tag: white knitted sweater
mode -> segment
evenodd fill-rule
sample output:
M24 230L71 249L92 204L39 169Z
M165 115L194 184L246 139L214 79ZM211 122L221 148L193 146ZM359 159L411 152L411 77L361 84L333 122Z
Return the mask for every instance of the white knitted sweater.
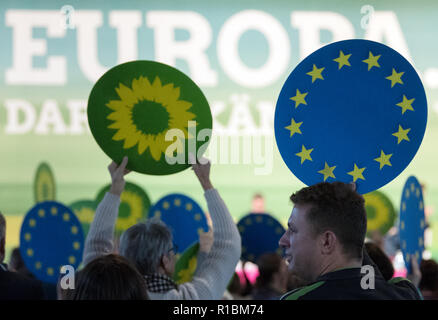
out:
M178 289L171 290L165 293L158 293L148 292L149 297L154 300L170 300L221 299L232 276L241 254L241 239L236 226L225 204L216 189L210 189L204 193L213 224L214 236L214 242L210 252L203 261L201 266L197 269L191 282L185 283L178 286ZM114 228L118 214L118 210L120 202L120 197L107 192L106 195L97 208L94 219L90 227L85 243L83 258L84 265L88 264L92 260L102 255L113 253L113 242Z

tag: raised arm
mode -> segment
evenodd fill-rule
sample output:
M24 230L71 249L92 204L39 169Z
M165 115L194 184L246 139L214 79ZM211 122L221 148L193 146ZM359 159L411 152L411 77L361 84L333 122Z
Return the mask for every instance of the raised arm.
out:
M193 164L192 167L201 185L205 192L204 195L207 201L208 209L210 213L213 226L213 244L210 251L198 269L197 269L191 282L180 285L179 289L183 299L191 298L194 299L221 299L234 272L241 253L241 241L239 233L235 224L225 204L219 194L214 188L210 180L210 163L205 159L200 159L200 163Z
M87 264L96 258L103 255L112 253L114 245L113 241L115 224L117 219L121 193L123 192L125 185L124 176L130 171L125 168L128 162L128 158L124 157L121 164L119 166L113 161L108 167L108 168L112 181L110 191L106 193L103 199L99 204L96 210L94 218L89 230L85 243L83 257L83 265Z

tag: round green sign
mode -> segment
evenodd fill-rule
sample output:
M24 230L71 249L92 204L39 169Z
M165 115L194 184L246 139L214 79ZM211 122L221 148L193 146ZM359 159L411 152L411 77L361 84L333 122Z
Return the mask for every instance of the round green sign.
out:
M34 180L34 197L35 203L39 203L45 201L52 201L56 200L56 190L55 179L51 169L48 164L43 162L37 168Z
M370 232L378 230L382 235L386 234L390 228L394 225L396 217L396 212L392 203L386 195L379 191L373 191L373 192L363 195L365 200L365 207L367 215L367 234L370 234Z
M178 284L180 284L191 281L196 270L197 264L197 257L199 249L199 242L195 242L195 243L185 250L181 256L180 256L175 265L175 269L173 277L174 281Z
M149 208L151 204L149 197L143 189L137 185L129 182L126 182L125 188L121 195L117 221L115 227L116 234L120 234L124 231L138 222L147 219ZM110 189L111 185L108 185L100 190L95 201L96 207L101 202L105 195Z
M199 155L204 152L211 136L212 122L212 117L208 102L200 89L188 76L176 69L161 63L150 61L133 61L118 65L107 72L97 81L90 94L88 102L88 120L91 131L97 143L106 154L117 163L121 162L124 155L129 157L128 169L142 173L157 175L171 174L182 171L190 166L188 159L188 152Z
M89 229L94 217L96 206L95 202L92 200L78 200L69 205L69 206L75 214L79 220L82 226L85 238L88 233Z

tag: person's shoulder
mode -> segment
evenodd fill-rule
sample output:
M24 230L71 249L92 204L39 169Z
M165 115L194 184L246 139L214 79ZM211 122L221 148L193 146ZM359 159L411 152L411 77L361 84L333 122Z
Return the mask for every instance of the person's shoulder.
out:
M319 281L312 284L292 290L281 297L281 300L297 300L305 298L307 298L315 293L318 289L319 288L324 285L325 281Z
M417 299L423 300L423 298L419 290L418 289L409 279L401 277L394 277L387 281L387 283L395 289L402 296L406 299Z
M1 299L44 299L45 295L44 294L42 283L38 280L29 278L16 272L8 271L0 273L0 293Z

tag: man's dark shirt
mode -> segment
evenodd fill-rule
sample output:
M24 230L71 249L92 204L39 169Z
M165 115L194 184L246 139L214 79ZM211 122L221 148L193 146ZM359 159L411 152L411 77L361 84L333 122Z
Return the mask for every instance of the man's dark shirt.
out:
M378 271L375 274L374 289L364 289L361 285L362 278L367 276L367 273L361 274L361 268L349 268L328 273L321 276L313 283L305 287L299 288L285 294L281 299L284 300L407 300L421 300L422 296L414 285L408 280L404 278L394 278L387 282ZM368 280L362 282L369 284Z
M40 300L45 298L44 292L42 287L41 282L26 277L16 272L12 272L7 270L6 265L0 263L0 300Z

